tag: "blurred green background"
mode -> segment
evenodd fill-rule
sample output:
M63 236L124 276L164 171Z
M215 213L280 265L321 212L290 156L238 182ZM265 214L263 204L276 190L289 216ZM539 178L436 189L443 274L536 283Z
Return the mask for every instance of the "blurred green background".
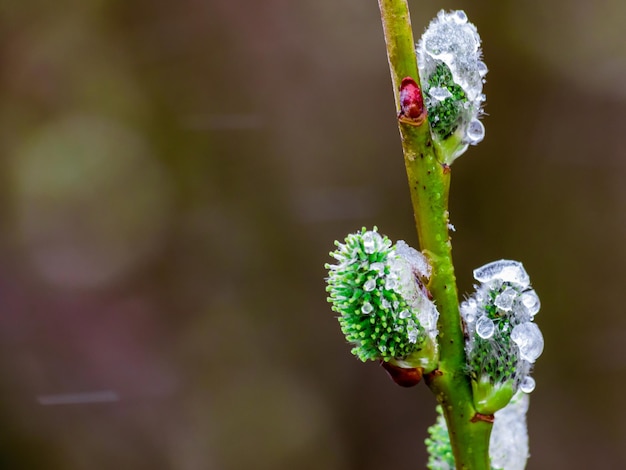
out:
M363 226L377 225L382 233L417 246L376 0L201 0L163 1L7 0L0 7L0 466L7 469L345 470L425 469L424 436L434 417L434 399L425 386L407 390L395 386L375 363L361 364L351 356L325 298L323 266L336 239ZM470 149L453 167L451 202L454 253L461 296L472 289L471 269L500 257L523 260L543 304L538 320L547 344L536 370L529 419L531 457L528 468L626 468L626 317L624 313L626 164L623 139L626 135L626 8L624 1L507 1L410 2L417 37L439 9L465 9L483 37L487 74L486 141Z

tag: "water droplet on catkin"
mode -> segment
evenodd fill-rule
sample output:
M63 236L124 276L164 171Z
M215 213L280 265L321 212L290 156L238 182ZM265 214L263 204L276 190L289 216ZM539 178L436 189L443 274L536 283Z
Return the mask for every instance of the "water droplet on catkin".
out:
M373 310L373 307L371 303L369 302L365 302L361 308L361 312L366 315L370 314Z
M376 287L376 280L374 279L368 279L370 280L366 281L363 287L363 288L366 292L370 292L374 290Z
M530 376L526 376L520 385L520 390L525 393L531 393L535 388L536 387L536 383L534 379Z
M477 144L483 140L485 135L485 130L484 125L477 119L473 119L468 125L466 133L466 138L469 143L474 145Z
M535 323L527 322L515 326L511 333L511 338L518 346L521 358L533 364L543 351L544 345L544 340L539 328Z
M476 334L483 339L487 339L491 338L494 334L495 330L495 325L493 321L486 316L481 316L476 322Z

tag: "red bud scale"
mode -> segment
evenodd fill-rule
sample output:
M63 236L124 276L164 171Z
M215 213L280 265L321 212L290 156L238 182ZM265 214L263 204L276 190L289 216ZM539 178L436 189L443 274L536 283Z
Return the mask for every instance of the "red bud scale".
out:
M399 117L408 120L415 121L417 125L422 123L426 115L421 91L418 85L414 79L410 77L406 77L402 79L400 89L400 113Z

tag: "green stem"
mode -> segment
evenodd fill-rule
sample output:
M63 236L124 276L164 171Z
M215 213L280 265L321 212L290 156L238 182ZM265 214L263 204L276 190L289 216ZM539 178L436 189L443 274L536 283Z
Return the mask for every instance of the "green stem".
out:
M489 439L492 426L489 422L472 420L476 415L473 403L470 381L465 372L466 365L463 332L460 318L458 296L452 258L449 232L448 201L450 174L450 167L441 164L432 141L427 119L419 125L399 119L399 127L415 219L421 247L431 260L433 267L433 274L429 287L440 312L439 329L440 362L437 375L432 373L428 381L430 387L443 407L457 469L478 470L489 470ZM397 110L400 113L399 90L403 77L410 77L420 84L407 0L378 0L380 9Z

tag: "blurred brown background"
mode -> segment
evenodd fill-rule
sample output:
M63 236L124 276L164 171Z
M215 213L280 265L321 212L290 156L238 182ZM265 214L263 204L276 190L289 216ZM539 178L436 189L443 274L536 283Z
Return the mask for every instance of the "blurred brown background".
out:
M201 1L7 0L0 5L0 466L7 469L348 470L425 468L423 440L434 417L434 399L425 386L407 390L396 387L376 364L361 364L351 356L325 298L323 267L334 240L363 226L377 225L387 236L417 244L400 147L376 0L207 0ZM626 317L624 313L626 164L623 141L626 130L626 4L618 0L597 2L533 1L410 2L417 37L440 8L464 8L482 36L488 66L486 139L454 164L451 201L454 252L461 295L472 288L471 269L489 261L506 257L523 261L544 304L538 318L547 346L537 365L529 419L532 457L527 468L625 468Z

